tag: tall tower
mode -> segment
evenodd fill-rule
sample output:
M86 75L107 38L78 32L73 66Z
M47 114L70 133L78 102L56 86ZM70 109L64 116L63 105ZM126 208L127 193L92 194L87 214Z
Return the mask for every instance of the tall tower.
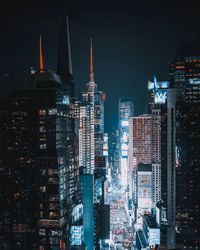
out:
M15 73L7 74L11 81L16 77L19 85L25 78L25 83L26 89L17 89L11 92L8 99L0 102L0 138L5 147L0 147L0 167L2 171L0 175L1 191L4 195L0 197L1 208L4 224L0 229L0 238L3 239L0 245L0 249L40 249L44 250L49 249L70 249L70 242L71 226L73 222L77 223L76 219L73 215L73 210L78 202L77 191L78 176L77 165L75 157L75 142L74 121L71 115L70 104L73 97L73 84L71 76L65 73L70 71L67 65L61 65L64 61L60 61L60 67L66 71L59 71L60 75L48 70L42 72L34 73L30 72L28 78L26 71L17 78ZM69 40L63 40L63 45L67 46ZM29 87L33 82L34 86ZM66 31L61 29L61 33ZM63 50L59 48L60 53ZM62 20L66 20L64 16Z
M152 204L155 211L157 202L161 200L161 142L161 131L162 123L161 123L163 111L164 111L167 99L167 90L169 87L169 82L167 81L157 81L157 79L154 75L154 79L153 82L149 81L148 84L148 104L147 109L149 114L151 114L152 118L152 183Z
M90 50L90 79L86 86L86 92L82 92L82 104L80 107L80 119L79 140L79 159L80 157L79 164L80 166L85 168L86 173L91 174L95 173L94 172L95 164L95 151L94 130L94 109L95 111L94 93L96 89L96 83L94 82L93 63L92 45L92 41L91 39Z
M74 96L75 95L74 90L74 85L72 71L72 66L71 51L70 40L69 25L68 16L64 15L63 15L60 20L59 36L58 40L57 57L57 74L66 80L67 80L70 87L71 94Z
M97 85L94 80L93 61L93 55L92 38L90 41L90 76L89 81L86 86L86 92L82 92L82 104L80 108L80 129L79 133L80 143L80 166L85 166L88 173L93 173L94 169L95 161L95 156L103 156L103 147L104 137L103 139L104 131L104 110L105 92L97 90Z
M167 156L164 160L167 164L167 174L164 180L167 181L167 222L168 226L167 239L167 246L169 250L178 245L181 248L185 248L198 249L200 243L199 236L199 228L198 226L200 222L199 211L200 204L199 203L198 194L200 186L198 180L200 178L199 165L200 159L199 146L199 131L200 121L199 116L200 112L199 108L200 92L200 67L200 55L199 44L185 44L181 51L170 65L170 82L171 88L168 92L167 100L167 137L166 148Z

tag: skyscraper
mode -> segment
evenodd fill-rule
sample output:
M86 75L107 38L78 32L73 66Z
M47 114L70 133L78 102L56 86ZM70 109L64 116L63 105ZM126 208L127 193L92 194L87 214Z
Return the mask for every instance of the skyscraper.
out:
M70 76L72 72L68 64L65 64L66 60L70 60L69 36L68 22L65 16L62 16L59 45L59 53L65 55L65 60L58 60L58 71L59 75L51 71L44 70L44 66L40 63L40 72L30 72L29 77L30 81L26 81L26 89L12 91L9 98L1 102L1 138L4 145L0 150L1 186L1 193L6 194L1 197L1 222L5 221L0 228L1 242L3 249L56 249L60 248L65 249L70 249L70 231L73 221L73 209L79 203L78 188L78 167L75 156L75 135L74 120L71 116L71 108L70 104L74 96L74 83ZM29 83L34 85L32 89L28 89ZM64 54L67 50L69 54ZM10 77L12 81L12 72ZM18 81L20 86L20 77Z
M170 84L172 88L168 91L167 102L167 176L167 221L168 225L167 244L168 250L176 246L187 249L199 249L200 244L199 233L199 208L200 204L197 196L200 187L197 179L199 179L199 138L199 114L200 81L199 78L200 72L199 68L200 58L200 52L198 47L194 44L186 44L176 58L170 65Z
M162 118L163 110L166 104L167 98L167 90L169 87L169 82L167 81L157 81L157 79L154 75L154 80L153 82L149 81L148 84L148 104L147 109L149 114L150 113L152 117L152 183L152 204L155 211L157 201L158 203L161 199L161 167L162 169L161 162L161 134L162 124L161 122Z
M87 82L87 87L86 92L82 92L82 104L80 107L80 128L79 132L80 148L80 166L85 166L87 170L85 171L92 173L94 172L95 164L95 155L103 156L103 147L104 125L104 110L105 92L97 90L97 85L94 80L93 63L93 58L92 41L91 39L90 50L90 79L88 83Z
M130 179L129 183L130 195L133 201L134 207L137 208L138 187L137 178L138 172L137 167L138 169L138 164L142 163L143 164L151 164L151 158L152 154L151 150L152 144L151 138L152 134L152 128L151 124L152 122L151 115L140 115L142 116L130 117L129 120L129 131L130 135L129 142L129 173ZM152 175L151 167L150 171ZM150 206L152 205L149 202ZM152 199L152 194L151 197Z
M82 181L83 215L84 242L88 250L92 250L94 246L96 247L99 243L99 239L100 235L97 231L99 228L97 221L96 221L99 217L98 213L99 205L95 204L100 202L102 207L104 205L100 198L102 191L102 181L105 177L106 172L103 171L103 175L99 177L99 175L95 173L98 172L95 165L95 162L105 162L105 156L107 149L107 142L103 139L105 138L104 129L104 110L105 92L97 90L97 85L94 80L93 63L93 53L92 40L91 38L90 49L90 78L87 84L86 92L82 92L82 99L80 105L80 116L79 139L79 154L80 158L79 163L80 167L83 167ZM89 181L84 181L87 179Z

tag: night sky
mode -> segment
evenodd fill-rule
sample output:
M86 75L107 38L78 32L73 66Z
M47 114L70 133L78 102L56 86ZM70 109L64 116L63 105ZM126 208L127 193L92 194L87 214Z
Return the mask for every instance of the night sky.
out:
M108 129L117 124L117 106L119 97L125 97L130 98L134 101L136 114L140 114L145 112L146 99L146 83L151 80L155 74L159 80L168 80L168 65L184 42L194 40L198 40L200 36L200 29L198 1L172 1L168 0L150 1L120 0L78 1L74 0L70 1L55 0L43 1L8 1L6 6L1 6L0 15L0 29L1 33L0 46L0 72L12 69L26 69L32 67L38 68L39 58L39 35L42 34L43 38L43 47L45 68L56 69L56 56L59 18L65 10L69 17L70 21L71 43L73 67L73 73L76 84L77 95L80 91L85 90L85 85L89 79L89 41L91 36L93 40L94 68L95 80L98 85L98 90L103 90L107 93L106 110L106 128Z

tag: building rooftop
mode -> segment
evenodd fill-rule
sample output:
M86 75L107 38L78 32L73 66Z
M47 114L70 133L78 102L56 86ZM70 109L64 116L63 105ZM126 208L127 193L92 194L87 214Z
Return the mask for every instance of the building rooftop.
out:
M138 171L143 172L151 172L152 170L152 165L151 164L147 164L139 163L138 166Z

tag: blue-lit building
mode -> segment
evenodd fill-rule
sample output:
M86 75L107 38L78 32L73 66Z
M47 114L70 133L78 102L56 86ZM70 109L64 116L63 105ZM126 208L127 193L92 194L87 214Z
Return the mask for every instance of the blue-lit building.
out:
M125 98L120 98L119 103L119 151L119 164L120 178L120 182L121 186L125 189L127 189L128 181L128 155L129 135L129 117L132 117L134 114L134 105L132 101L132 100Z
M93 185L94 187L94 175L86 173L84 168L82 168L80 173L81 191L81 195L83 206L83 240L87 250L93 250L94 248L94 232L95 234L94 227L94 199L93 201L94 190Z

